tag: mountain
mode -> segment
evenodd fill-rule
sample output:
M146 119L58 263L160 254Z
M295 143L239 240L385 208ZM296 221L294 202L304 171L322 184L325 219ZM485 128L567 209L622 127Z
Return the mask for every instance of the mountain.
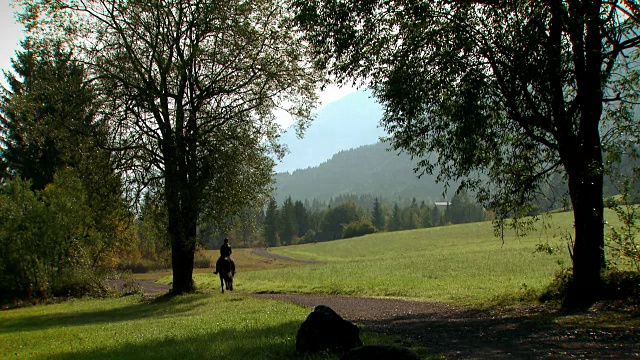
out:
M348 95L337 101L331 103L319 110L316 114L316 118L307 130L303 139L297 139L294 127L288 128L280 141L288 146L289 152L275 168L275 172L291 172L296 170L319 165L340 151L378 142L381 137L386 135L383 129L378 125L382 115L382 107L373 99L370 91L362 90Z
M387 150L388 144L380 142L372 145L366 145L353 149L340 151L329 160L317 166L301 170L297 170L292 173L284 172L275 175L276 189L274 196L280 205L289 195L294 200L311 200L315 199L325 202L340 195L371 195L395 201L414 198L431 202L442 199L443 184L436 184L435 175L425 175L420 178L413 171L416 162L407 155Z

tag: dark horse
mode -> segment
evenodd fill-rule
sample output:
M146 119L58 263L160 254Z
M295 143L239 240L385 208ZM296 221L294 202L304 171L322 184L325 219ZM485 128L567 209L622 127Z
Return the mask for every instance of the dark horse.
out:
M233 291L233 278L235 274L235 264L230 257L220 257L217 262L216 266L220 279L222 293L224 293L225 288L228 290Z

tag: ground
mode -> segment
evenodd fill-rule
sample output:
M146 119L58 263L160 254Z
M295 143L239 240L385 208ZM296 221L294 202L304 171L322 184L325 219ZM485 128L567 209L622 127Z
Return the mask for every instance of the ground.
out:
M531 305L515 308L474 309L438 303L385 298L370 298L301 294L245 294L251 296L286 301L312 308L320 304L329 306L344 318L363 327L364 331L372 331L398 334L417 345L428 348L430 352L441 354L448 359L624 359L640 358L640 331L637 307L607 303L598 304L585 314L571 316L563 314L555 306ZM169 288L149 280L141 280L136 283L148 294L167 292ZM612 306L616 306L615 312L621 314L625 320L615 324L601 321L603 313L610 312ZM274 255L265 250L256 250L259 255L276 257L282 260L287 258Z

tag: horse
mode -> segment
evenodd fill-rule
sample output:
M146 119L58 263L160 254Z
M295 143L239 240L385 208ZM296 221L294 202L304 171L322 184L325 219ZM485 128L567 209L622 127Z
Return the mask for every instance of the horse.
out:
M235 274L235 264L230 257L220 257L217 262L216 267L220 278L221 288L222 293L224 293L225 289L228 290L233 291L233 278Z

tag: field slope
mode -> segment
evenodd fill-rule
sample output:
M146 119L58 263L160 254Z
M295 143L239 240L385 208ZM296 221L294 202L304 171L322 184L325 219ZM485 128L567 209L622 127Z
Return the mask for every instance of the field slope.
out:
M554 275L560 268L559 263L570 264L567 252L552 255L535 252L537 245L542 243L566 249L566 242L561 236L569 229L572 222L571 213L560 213L547 220L544 232L536 231L524 237L517 237L512 233L505 234L504 242L494 236L491 222L475 223L407 231L374 234L362 237L315 244L307 244L269 249L272 253L295 258L320 261L322 263L298 265L276 269L244 272L240 268L236 281L237 287L244 292L310 293L368 296L385 296L464 304L479 304L523 297L542 290L550 283Z

